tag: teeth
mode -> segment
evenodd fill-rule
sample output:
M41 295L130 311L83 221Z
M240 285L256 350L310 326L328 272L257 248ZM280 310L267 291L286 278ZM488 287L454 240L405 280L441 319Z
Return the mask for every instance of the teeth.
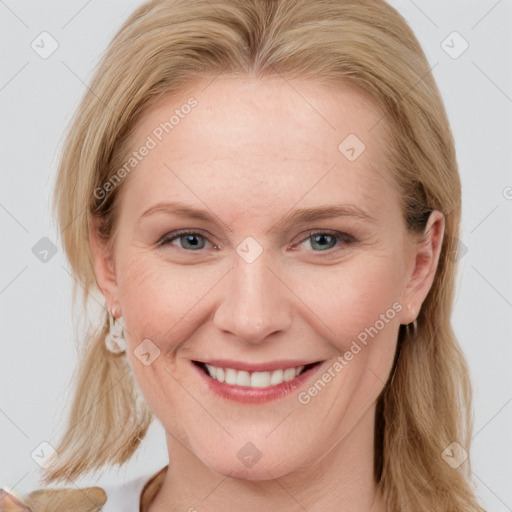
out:
M206 364L209 375L220 382L224 382L228 384L246 387L255 387L262 388L275 385L292 380L302 372L305 366L300 366L296 368L279 369L271 372L254 372L250 373L246 371L239 371L229 368L221 368Z

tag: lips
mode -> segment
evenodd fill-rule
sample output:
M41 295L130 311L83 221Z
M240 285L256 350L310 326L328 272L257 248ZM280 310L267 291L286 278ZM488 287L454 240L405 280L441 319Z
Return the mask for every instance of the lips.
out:
M229 364L245 368L263 368L263 372L249 372L245 370L237 370L228 367L224 375L223 369L218 376L217 371L225 367L218 366L215 377L211 376L205 362L197 361L191 361L192 365L204 386L204 390L210 392L226 400L249 404L259 404L283 398L297 391L321 372L327 361L310 362L294 360L260 364L241 364L234 361L220 360L210 360L214 362L223 365ZM286 374L290 368L295 372L297 368L292 365L298 365L303 369L294 377ZM273 372L277 375L268 382L268 367L279 367ZM236 383L233 383L233 373L240 373L240 383L237 374ZM224 377L232 383L224 382ZM283 366L288 367L283 371ZM208 364L211 368L209 360Z
M230 368L217 367L209 364L199 363L194 363L198 366L210 377L223 383L239 386L265 388L292 380L308 371L319 363L315 363L282 369L281 368L272 371L252 372Z

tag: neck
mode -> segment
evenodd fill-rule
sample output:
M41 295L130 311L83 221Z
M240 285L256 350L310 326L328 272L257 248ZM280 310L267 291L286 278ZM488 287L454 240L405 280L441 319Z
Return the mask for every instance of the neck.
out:
M213 512L229 510L235 502L242 502L244 512L258 512L262 510L278 510L285 512L301 509L313 512L385 512L384 498L374 479L374 428L375 408L371 407L347 435L313 463L276 479L260 480L247 480L230 477L215 471L205 465L183 444L170 434L166 434L170 463L161 487L147 512L201 511L207 509Z

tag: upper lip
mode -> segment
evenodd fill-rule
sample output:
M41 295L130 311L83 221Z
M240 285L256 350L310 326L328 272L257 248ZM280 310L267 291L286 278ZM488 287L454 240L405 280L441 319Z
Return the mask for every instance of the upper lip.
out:
M300 360L276 360L264 363L251 363L225 359L211 359L207 361L197 361L197 362L219 367L252 372L274 371L275 370L299 367L321 362L322 361Z

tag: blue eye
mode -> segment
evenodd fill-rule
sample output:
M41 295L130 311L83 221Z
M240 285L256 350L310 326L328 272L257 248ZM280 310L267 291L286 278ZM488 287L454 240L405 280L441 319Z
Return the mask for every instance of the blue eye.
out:
M310 232L308 237L300 243L308 241L311 243L311 247L319 249L313 252L325 252L336 247L339 242L349 243L354 241L352 236L344 233L336 232L330 232L318 231L316 232Z
M322 249L322 250L326 249L330 249L336 246L337 240L335 236L328 234L317 234L308 238L308 240L312 242L312 247L316 247Z
M191 231L184 230L180 230L165 235L157 244L163 246L171 244L173 241L178 240L181 242L181 248L188 250L196 251L205 248L205 244L206 238L199 233Z

